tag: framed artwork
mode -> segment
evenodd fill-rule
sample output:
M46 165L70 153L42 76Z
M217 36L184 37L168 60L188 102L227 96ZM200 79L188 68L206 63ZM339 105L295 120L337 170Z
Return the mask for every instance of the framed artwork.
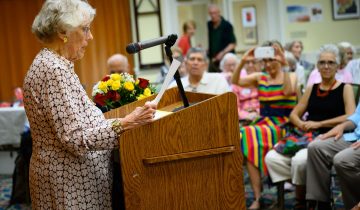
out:
M249 44L249 45L253 44L257 44L258 40L257 35L257 26L256 11L256 7L254 6L247 6L241 8L242 27L243 35L243 40L244 44Z
M340 20L353 19L360 18L360 0L332 0L332 7L333 19L336 20Z
M245 44L257 44L258 40L257 39L257 32L256 27L249 27L247 28L243 28L243 34L244 38L243 40Z

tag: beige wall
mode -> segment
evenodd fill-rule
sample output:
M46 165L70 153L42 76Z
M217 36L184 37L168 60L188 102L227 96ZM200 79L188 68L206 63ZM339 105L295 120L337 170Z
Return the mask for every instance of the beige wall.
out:
M181 36L183 32L182 27L183 23L189 20L194 20L196 23L197 28L196 31L195 35L192 40L192 45L195 46L201 46L207 49L208 45L207 23L208 12L207 11L207 5L205 4L194 4L192 5L180 5L179 4L178 9L179 29L178 30L179 32L179 36Z
M283 10L284 26L284 33L286 41L290 41L296 39L300 39L304 42L305 52L317 51L321 45L328 43L337 43L341 41L347 41L360 48L360 19L342 20L334 21L332 17L332 8L331 1L327 0L283 0L284 4ZM287 5L310 5L315 3L321 3L323 10L323 20L319 22L295 23L289 23L288 18L286 13L286 9Z
M247 49L254 45L245 44L244 41L244 33L242 24L241 9L242 7L251 6L256 6L257 32L258 44L260 44L266 40L267 40L267 32L268 28L266 19L267 18L266 7L264 0L254 0L250 1L233 1L231 7L233 15L233 19L232 21L236 38L237 38L237 51L241 51L242 50Z

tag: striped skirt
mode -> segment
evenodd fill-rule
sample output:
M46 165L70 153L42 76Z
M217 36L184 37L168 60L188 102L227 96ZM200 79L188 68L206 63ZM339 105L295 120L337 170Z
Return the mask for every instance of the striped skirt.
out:
M289 122L289 117L263 117L251 123L252 124L248 126L241 127L240 130L241 147L243 154L247 160L258 168L263 174L268 175L267 167L266 167L264 159L267 152L272 149L279 139L285 136L286 132L284 125Z

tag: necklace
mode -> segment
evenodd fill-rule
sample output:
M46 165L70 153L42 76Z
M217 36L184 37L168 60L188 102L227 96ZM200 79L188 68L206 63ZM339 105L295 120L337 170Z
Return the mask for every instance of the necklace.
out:
M334 81L328 90L327 90L322 93L321 94L320 88L320 86L321 82L317 87L317 91L316 95L319 97L324 97L328 95L329 95L330 92L336 83L336 80L334 80Z

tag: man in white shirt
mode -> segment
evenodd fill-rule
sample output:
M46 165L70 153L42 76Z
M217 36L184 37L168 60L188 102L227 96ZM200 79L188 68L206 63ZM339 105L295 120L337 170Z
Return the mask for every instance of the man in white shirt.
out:
M354 59L350 61L349 62L345 68L345 71L349 71L352 75L353 81L353 83L358 84L360 84L360 59Z
M185 91L198 92L202 93L215 94L221 94L230 91L230 87L225 79L221 74L217 73L207 73L208 65L208 61L205 50L201 48L190 48L188 51L185 62L186 68L188 72L187 76L181 79ZM174 80L169 86L169 88L177 86Z

